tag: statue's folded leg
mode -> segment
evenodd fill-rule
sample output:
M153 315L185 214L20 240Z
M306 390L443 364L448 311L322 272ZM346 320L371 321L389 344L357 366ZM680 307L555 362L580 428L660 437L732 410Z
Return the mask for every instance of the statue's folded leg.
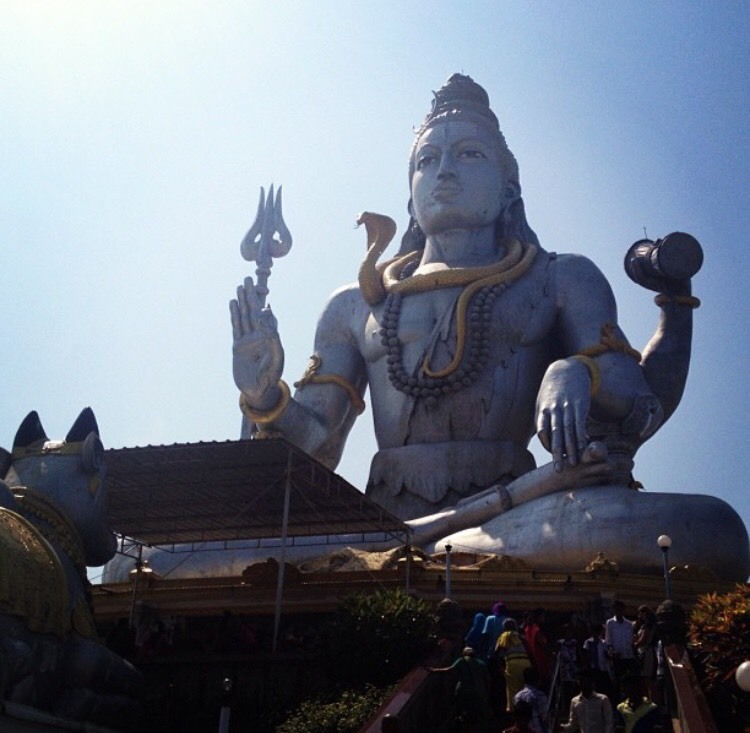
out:
M721 579L744 581L750 571L747 531L742 520L729 504L717 498L705 495L639 491L622 485L596 485L556 492L528 502L490 520L459 532L451 531L422 547L427 552L434 551L449 536L454 547L481 553L505 555L524 560L532 569L543 571L583 571L600 553L626 573L662 573L663 558L655 542L662 533L672 538L670 561L677 566L693 565L696 569L707 568Z
M501 514L537 498L566 489L604 483L612 472L612 466L609 462L606 447L602 443L594 442L587 447L580 462L574 466L566 464L560 472L550 463L528 472L506 485L496 485L460 501L454 506L437 513L407 521L414 532L413 542L418 546L442 536L482 524Z

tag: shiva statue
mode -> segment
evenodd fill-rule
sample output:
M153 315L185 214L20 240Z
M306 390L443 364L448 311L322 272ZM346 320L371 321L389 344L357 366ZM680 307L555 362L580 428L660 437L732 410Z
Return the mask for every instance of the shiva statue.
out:
M709 567L719 575L744 579L750 568L747 532L740 518L725 502L708 496L639 492L631 474L635 451L661 427L679 405L689 367L693 311L700 303L691 293L691 272L662 272L654 243L647 241L629 252L631 277L658 293L661 323L642 354L631 346L618 325L615 300L607 280L592 262L581 255L546 252L526 220L518 165L505 140L484 89L467 76L454 74L434 96L431 110L416 133L409 159L409 224L396 258L377 262L396 231L390 218L368 212L359 216L368 233L368 250L357 281L334 292L319 319L311 362L293 394L282 378L284 353L275 317L254 279L247 277L230 306L234 340L233 372L244 417L243 438L281 435L333 470L337 465L353 422L364 409L364 394L368 387L378 449L373 459L366 495L413 527L417 544L432 550L449 536L454 545L523 558L539 569L582 568L601 551L624 570L638 571L660 562L652 547L657 536L668 532L690 562ZM550 464L537 468L527 445L535 434L551 455ZM714 538L720 533L727 540L719 548Z

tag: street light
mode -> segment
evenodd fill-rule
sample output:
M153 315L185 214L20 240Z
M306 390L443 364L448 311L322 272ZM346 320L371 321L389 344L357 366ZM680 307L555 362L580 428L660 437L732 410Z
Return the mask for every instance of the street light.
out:
M219 733L228 733L231 711L231 697L233 689L233 680L229 677L225 677L222 681L221 685L222 691L222 705L220 711L220 717L218 729Z
M672 544L672 540L667 534L658 536L657 543L663 554L664 576L666 599L671 601L671 592L668 557L669 551Z
M451 556L452 546L449 540L445 545L446 557L446 568L445 591L446 598L450 599L451 595Z

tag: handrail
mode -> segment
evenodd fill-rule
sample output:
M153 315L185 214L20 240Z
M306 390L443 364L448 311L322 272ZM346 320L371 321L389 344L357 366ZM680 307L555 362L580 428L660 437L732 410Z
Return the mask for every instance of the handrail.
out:
M555 730L559 719L561 698L560 669L561 663L560 654L557 654L553 675L548 694L547 709L547 729L551 731Z
M674 688L677 705L677 718L674 722L678 723L681 733L718 733L718 729L712 716L706 699L702 689L699 684L685 647L676 644L672 644L665 647L665 654Z
M427 667L421 665L412 669L400 682L387 699L359 730L359 733L381 733L383 719L387 716L395 719L399 722L393 729L405 733L420 733L424 730L436 730L437 721L446 721L452 711L447 709L453 699L446 686L456 684L451 676L431 674ZM431 722L424 719L425 712L435 720ZM435 705L436 700L442 701L443 706ZM428 704L419 705L424 702L429 696Z
M383 718L387 715L396 718L429 675L429 671L424 667L419 666L413 669L404 677L390 696L360 730L359 733L380 733Z

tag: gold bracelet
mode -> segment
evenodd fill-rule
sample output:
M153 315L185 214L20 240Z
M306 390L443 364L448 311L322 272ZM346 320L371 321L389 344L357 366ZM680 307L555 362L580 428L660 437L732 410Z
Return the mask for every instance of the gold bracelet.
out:
M700 307L701 303L699 298L689 295L682 295L672 296L662 293L655 296L654 301L657 306L661 307L667 304L671 303L688 306L695 309Z
M251 421L256 424L267 424L273 422L278 419L285 410L290 400L290 389L284 380L279 380L278 385L281 392L281 397L277 405L271 409L266 411L256 411L247 404L244 393L240 393L239 403L242 413Z
M598 364L590 357L578 354L571 357L583 364L586 368L588 370L591 382L590 389L590 396L594 397L598 394L601 384L600 372Z

